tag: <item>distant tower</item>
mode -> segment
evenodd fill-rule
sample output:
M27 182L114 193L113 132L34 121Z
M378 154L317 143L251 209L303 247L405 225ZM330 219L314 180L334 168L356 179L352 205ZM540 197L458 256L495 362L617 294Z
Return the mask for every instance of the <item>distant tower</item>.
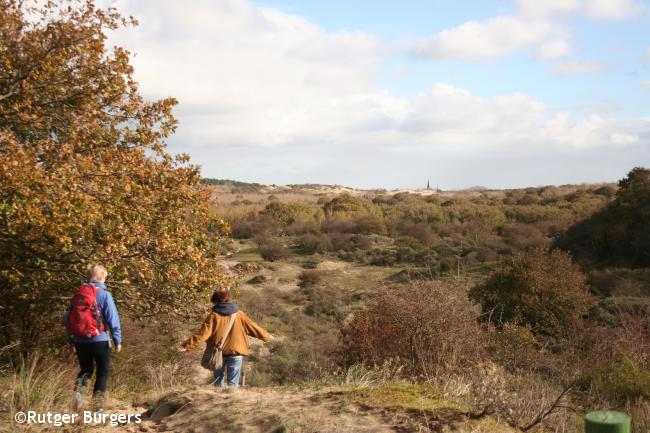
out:
M430 187L430 182L428 178L427 182L427 186L426 189L428 190L432 189Z

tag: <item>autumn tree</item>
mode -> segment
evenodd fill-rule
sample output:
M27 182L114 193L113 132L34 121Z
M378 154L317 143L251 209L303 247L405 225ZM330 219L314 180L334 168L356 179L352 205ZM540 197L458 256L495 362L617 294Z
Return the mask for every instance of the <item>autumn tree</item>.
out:
M199 185L199 169L189 164L188 155L172 156L165 151L165 139L173 133L177 123L172 114L173 98L150 102L140 96L127 50L106 46L106 32L137 22L122 17L115 9L99 10L92 1L35 1L0 0L0 294L0 346L17 343L25 353L53 335L61 335L60 324L65 304L82 279L81 269L90 261L99 261L109 268L109 282L119 305L139 317L188 312L206 290L228 283L214 259L228 225L208 211L208 192Z
M265 206L265 207L260 213L261 216L266 216L272 218L281 228L285 228L289 225L295 222L318 221L321 217L321 209L302 202L286 203L274 201Z
M375 207L372 202L364 198L355 196L349 193L345 192L338 195L323 205L324 214L329 218L343 216L351 216L362 215L370 213L379 213L379 209Z
M323 205L323 211L327 219L331 221L354 220L354 231L367 234L372 234L387 235L388 231L386 227L381 209L369 200L364 198L355 196L345 192L335 197Z

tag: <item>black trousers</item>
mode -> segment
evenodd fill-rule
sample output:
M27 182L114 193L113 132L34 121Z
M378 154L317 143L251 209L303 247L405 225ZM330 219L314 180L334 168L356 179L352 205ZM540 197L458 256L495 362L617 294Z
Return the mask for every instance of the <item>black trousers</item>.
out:
M109 373L112 350L107 340L103 342L75 343L76 352L80 366L80 371L78 375L78 380L83 386L87 386L89 380L92 376L96 365L97 374L93 389L93 394L100 392L105 392Z

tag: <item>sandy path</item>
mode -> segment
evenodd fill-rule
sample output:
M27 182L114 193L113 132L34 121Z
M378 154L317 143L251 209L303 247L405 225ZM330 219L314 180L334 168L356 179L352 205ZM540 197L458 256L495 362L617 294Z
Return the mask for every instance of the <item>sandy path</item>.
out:
M233 432L244 433L381 433L396 432L393 428L376 415L369 412L363 412L325 393L321 393L287 388L243 388L235 391L216 389L204 385L181 393L162 404L152 413L150 418L145 418L142 423L92 429L94 433L122 432L179 433L187 432L198 433ZM135 410L124 407L109 411L113 413L133 411Z

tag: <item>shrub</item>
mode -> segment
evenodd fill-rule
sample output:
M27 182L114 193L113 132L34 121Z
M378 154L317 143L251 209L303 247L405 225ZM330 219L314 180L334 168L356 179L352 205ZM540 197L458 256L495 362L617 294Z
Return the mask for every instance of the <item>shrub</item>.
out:
M299 287L304 288L309 288L314 286L318 284L322 279L322 275L320 271L316 270L303 270L298 277L299 281Z
M570 394L570 387L565 384L556 384L533 372L522 371L515 373L509 373L493 363L484 363L464 379L469 381L470 390L467 401L475 413L493 413L508 424L516 428L512 431L551 432L580 432L584 422L581 416L571 413ZM501 431L501 429L490 430L488 431Z
M239 239L245 239L252 238L256 234L254 231L254 223L250 221L237 221L232 223L231 224L231 234L234 238Z
M261 284L267 281L267 277L261 274L255 276L246 282L249 284Z
M573 362L565 362L568 368L580 371L580 379L578 383L582 389L607 400L612 405L619 405L639 399L650 399L650 316L647 311L627 312L614 307L611 314L603 324L590 322L577 337L571 346L576 349L577 357Z
M284 233L290 236L297 236L307 234L317 234L320 232L320 228L318 224L314 221L294 221L284 229Z
M396 244L396 248L394 252L394 256L397 262L404 263L423 263L427 262L427 258L429 257L428 252L418 241L412 238L405 237L397 240Z
M434 241L436 237L429 225L422 223L416 224L405 224L398 228L399 231L402 235L411 237L416 239L424 245L431 245Z
M517 201L518 206L519 205L527 205L536 204L540 202L540 198L536 192L529 193L531 192L527 193Z
M348 193L342 193L323 205L323 210L328 217L335 215L354 215L365 214L371 212L377 212L378 208L370 201L364 198L354 196Z
M303 269L316 269L318 265L318 263L317 261L309 260L304 262L303 263L302 265Z
M536 334L560 335L579 327L583 317L594 304L594 300L587 290L585 276L567 253L556 250L550 252L538 249L518 254L500 266L489 278L486 282L473 288L470 293L471 298L482 304L483 311L497 325L504 323L517 323L530 326Z
M625 413L629 414L632 419L631 431L636 432L650 432L650 400L646 399L637 399L639 400L626 402L622 410Z
M395 240L395 246L405 248L409 248L415 250L419 250L423 249L423 244L416 238L409 236L401 236Z
M388 204L382 205L382 211L386 219L395 222L400 226L405 226L411 224L435 224L443 222L446 218L444 210L439 204L420 200L416 201L402 202L392 202Z
M296 240L298 246L303 252L307 254L322 253L326 251L331 249L331 243L329 237L324 235L318 235L309 233L301 236Z
M635 359L644 364L650 369L650 308L647 307L631 312L620 310L618 316L618 327L622 347Z
M490 343L490 350L495 360L509 371L513 372L526 370L530 371L536 369L546 361L541 352L537 339L528 326L520 326L515 324L505 323L501 329L493 333Z
M251 355L251 364L254 365L250 377L250 385L255 386L261 386L295 384L318 380L332 371L328 362L327 352L331 350L335 343L334 339L325 336L317 339L310 338L298 339L290 339L277 342L270 345L270 355L259 358Z
M373 242L371 238L367 236L361 235L355 235L352 237L352 241L354 246L354 250L367 250L371 248L373 244Z
M515 223L502 230L502 235L505 239L507 243L520 250L535 248L543 248L549 245L549 239L545 237L543 233L535 226L530 224Z
M325 233L358 233L359 229L357 226L356 222L350 219L334 218L330 218L322 221L321 224L321 231Z
M441 371L448 371L469 367L483 357L483 332L476 320L478 313L465 297L454 293L454 288L438 283L423 283L417 282L402 290L392 287L379 289L369 296L366 309L358 314L342 331L340 355L343 363L347 365L358 363L381 364L390 359L400 358L414 375L423 374L430 377Z
M231 222L231 233L234 238L239 239L248 239L260 236L267 236L272 233L275 233L278 229L276 222L268 216L261 215L252 220L238 220Z
M593 291L601 295L621 297L624 296L638 297L640 298L645 296L650 285L650 269L631 269L609 268L607 269L591 271L588 275L588 281Z
M347 233L330 233L322 235L306 234L298 237L296 241L299 248L306 254L323 253L328 251L335 252L353 252L359 250L367 250L372 246L372 242L367 236L361 235L355 235Z
M352 240L353 235L345 233L333 233L328 236L331 246L331 251L350 251L354 250L354 246Z
M498 257L498 253L494 250L493 249L488 247L484 247L484 248L479 249L477 257L478 260L482 262L488 262L495 261Z
M302 288L301 293L306 299L306 305L304 311L306 315L319 317L326 316L339 322L343 321L350 312L350 299L346 298L345 294L339 287L325 286L320 286L317 288L313 285Z
M616 199L604 209L588 218L572 226L563 237L559 239L557 245L564 249L572 251L575 256L581 260L598 265L621 265L640 268L650 266L650 199L650 169L641 168L637 167L630 171L625 179L619 180L619 188L616 193Z
M643 363L626 353L621 353L614 363L607 364L597 369L591 373L591 383L598 392L612 399L619 400L632 400L640 398L650 399L650 366L643 365Z
M282 243L275 239L269 238L257 238L256 241L258 245L258 249L261 256L264 260L271 261L275 261L287 258L289 254L289 252L285 246Z
M375 234L384 236L388 234L387 228L381 215L373 214L369 214L357 218L357 226L360 233L369 234Z
M600 195L605 197L608 199L615 197L616 193L616 187L608 185L599 188L594 191L594 194Z
M410 283L417 280L434 280L436 276L436 271L429 267L424 267L420 268L410 268L404 269L390 276L388 280L399 283Z
M366 257L367 263L373 266L392 266L396 264L398 260L396 251L384 249L376 248L367 252Z
M307 203L302 203L298 202L292 203L283 203L279 201L271 201L260 213L260 215L267 216L273 219L280 227L284 228L293 223L299 221L306 221L310 222L319 217L321 212L319 208L316 208Z

